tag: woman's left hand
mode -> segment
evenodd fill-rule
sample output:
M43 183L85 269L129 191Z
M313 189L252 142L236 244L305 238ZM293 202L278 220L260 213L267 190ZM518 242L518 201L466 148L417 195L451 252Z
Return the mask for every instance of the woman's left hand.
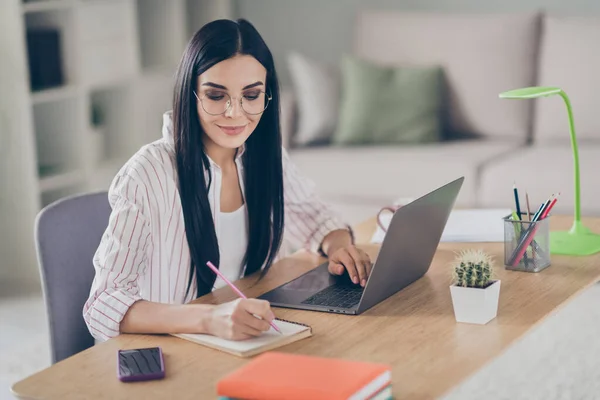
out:
M334 250L329 257L329 264L328 269L331 274L336 275L342 275L346 269L353 283L358 284L364 287L372 268L372 264L369 255L362 250L352 245L348 245Z

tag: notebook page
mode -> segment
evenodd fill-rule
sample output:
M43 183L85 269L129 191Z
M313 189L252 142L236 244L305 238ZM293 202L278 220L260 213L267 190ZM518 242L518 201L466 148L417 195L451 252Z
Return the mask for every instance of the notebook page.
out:
M459 209L451 212L441 238L440 242L503 242L504 238L504 223L502 219L511 213L511 209ZM378 226L371 240L372 243L382 243L385 236L384 231ZM391 221L392 213L381 215L381 222L387 227Z
M282 332L281 334L276 331L272 327L267 331L257 337L241 341L237 341L229 340L210 335L202 334L179 334L173 335L178 337L188 339L197 342L229 349L238 352L242 353L264 347L274 342L278 342L284 337L292 336L311 328L279 320L275 320L275 323Z

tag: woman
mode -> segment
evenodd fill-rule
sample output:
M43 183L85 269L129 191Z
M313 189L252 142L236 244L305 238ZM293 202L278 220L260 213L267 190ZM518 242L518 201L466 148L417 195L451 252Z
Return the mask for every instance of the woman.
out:
M173 110L163 116L163 138L140 149L117 174L110 187L109 198L112 210L108 226L93 260L96 274L83 314L90 331L97 340L104 340L122 333L205 333L235 340L256 336L270 328L269 323L274 317L268 302L255 299L239 300L217 306L185 303L224 285L205 264L211 260L231 281L258 271L266 272L276 259L284 237L328 257L330 273L339 275L347 271L354 283L364 285L371 268L369 257L353 245L351 231L332 214L313 192L310 183L299 174L281 147L278 82L271 53L255 28L247 21L218 20L205 25L189 42L179 65L174 92Z

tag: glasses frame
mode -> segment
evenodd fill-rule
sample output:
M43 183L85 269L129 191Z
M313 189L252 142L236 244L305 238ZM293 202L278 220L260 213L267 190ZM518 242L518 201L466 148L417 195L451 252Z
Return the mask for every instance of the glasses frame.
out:
M208 112L204 107L202 99L203 100L206 95L205 93L201 100L194 89L193 93L196 98L198 102L200 102L203 110L208 114L214 116L225 114L231 107L234 101L237 97L233 97L226 93L230 97L230 101L228 105L224 111L216 114ZM264 91L260 91L266 95L267 102L264 108L261 112L257 113L250 113L245 110L243 106L243 96L239 96L239 101L240 107L243 112L248 115L258 115L262 114L266 110L272 99L272 95L268 94Z

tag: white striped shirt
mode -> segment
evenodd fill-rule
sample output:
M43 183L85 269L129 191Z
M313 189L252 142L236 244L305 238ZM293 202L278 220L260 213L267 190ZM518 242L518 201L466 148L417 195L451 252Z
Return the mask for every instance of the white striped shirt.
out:
M171 111L163 116L163 138L143 147L122 167L111 184L108 195L112 210L107 228L94 257L95 276L88 299L84 306L83 315L91 334L98 340L105 340L120 334L119 324L131 305L141 299L162 303L180 304L188 302L194 298L196 293L196 284L194 279L187 298L186 291L190 272L191 258L186 236L177 179ZM333 230L348 228L316 194L313 183L301 175L289 158L287 152L283 149L284 211L285 215L284 246L304 247L312 251L317 251L326 235ZM219 222L221 183L221 169L210 159L212 179L208 194L217 236L219 243L237 239L221 235ZM243 164L239 154L235 160L243 194ZM286 255L281 251L278 258Z

